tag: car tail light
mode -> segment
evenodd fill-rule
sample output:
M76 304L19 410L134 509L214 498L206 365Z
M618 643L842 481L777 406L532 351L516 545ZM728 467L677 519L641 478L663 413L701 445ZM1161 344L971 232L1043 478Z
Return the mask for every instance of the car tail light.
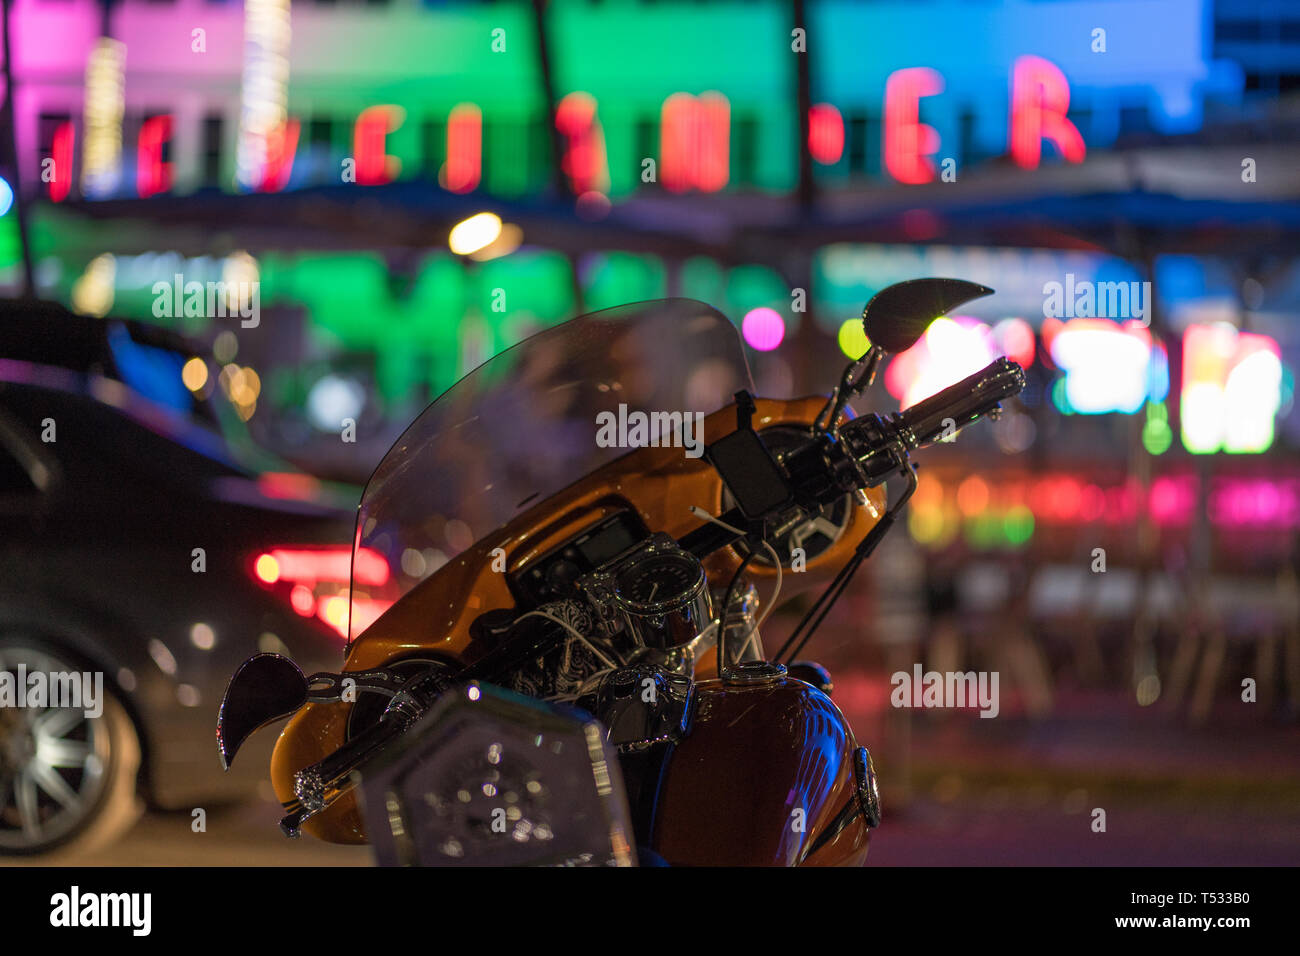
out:
M319 618L345 638L348 634L350 609L359 617L354 631L358 633L394 603L386 597L363 592L362 588L384 588L390 581L390 569L382 555L370 549L358 549L354 563L351 547L345 546L321 546L317 547L278 547L259 552L251 562L251 574L260 584L284 598L299 616ZM354 581L359 590L354 598L350 591L349 584Z

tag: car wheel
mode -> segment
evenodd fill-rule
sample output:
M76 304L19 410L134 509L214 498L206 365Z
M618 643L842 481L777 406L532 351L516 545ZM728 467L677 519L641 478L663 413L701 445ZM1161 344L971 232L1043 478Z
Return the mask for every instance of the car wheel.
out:
M116 840L138 817L143 808L136 791L142 752L136 727L112 688L103 686L101 714L88 718L83 709L48 706L0 706L0 855L34 855L59 849L78 852L95 850ZM81 673L86 669L73 663L74 656L35 638L0 635L0 671L14 675L16 683L20 665L28 673Z

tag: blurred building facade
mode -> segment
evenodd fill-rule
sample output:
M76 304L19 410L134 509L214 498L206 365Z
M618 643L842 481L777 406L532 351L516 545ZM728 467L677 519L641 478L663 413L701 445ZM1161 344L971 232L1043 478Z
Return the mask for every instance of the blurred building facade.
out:
M1300 535L1300 415L1294 414L1294 372L1300 353L1300 168L1300 9L1283 3L1195 0L809 3L369 2L16 0L11 11L16 162L38 291L87 312L129 315L181 329L214 367L207 388L258 382L241 407L261 439L324 471L361 479L413 414L467 369L533 331L589 309L671 294L703 298L734 318L750 346L761 391L822 390L864 345L854 317L879 287L919 275L953 275L990 284L998 293L935 325L913 352L897 358L865 401L881 409L914 402L1003 353L1027 365L1032 385L996 428L938 450L910 512L912 539L933 554L956 549L1046 565L1021 603L1044 619L1087 607L1101 633L1109 621L1176 616L1207 574L1223 634L1288 628L1284 598L1258 598L1259 620L1235 616L1233 593L1270 584ZM260 322L158 306L178 281L257 282ZM483 210L499 216L502 230L469 252L448 248L449 229ZM11 287L20 280L13 211L0 218L0 264ZM361 420L366 450L339 449L337 421ZM997 583L965 581L968 605L997 600ZM1091 566L1097 548L1112 562L1104 577Z

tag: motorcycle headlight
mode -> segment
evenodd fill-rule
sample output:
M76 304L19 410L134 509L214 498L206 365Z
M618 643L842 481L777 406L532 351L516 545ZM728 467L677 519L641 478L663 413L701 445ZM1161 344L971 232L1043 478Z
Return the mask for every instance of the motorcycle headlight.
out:
M529 698L477 681L444 694L424 717L360 776L365 827L380 865L632 865L631 824L616 753L606 745L603 725L580 710Z

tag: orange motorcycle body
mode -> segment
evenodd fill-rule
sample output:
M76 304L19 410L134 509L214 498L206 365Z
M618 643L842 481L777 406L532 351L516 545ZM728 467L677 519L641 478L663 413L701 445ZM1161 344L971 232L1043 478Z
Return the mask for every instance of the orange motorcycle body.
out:
M448 562L390 608L349 646L343 672L371 669L427 657L470 664L485 651L472 639L470 624L484 612L516 605L505 579L596 522L621 509L634 509L649 528L680 538L700 524L691 505L717 515L722 507L723 481L707 460L687 458L680 448L648 447L631 451L529 509ZM754 803L756 791L738 803L729 798L734 784L706 781L708 773L724 779L740 768L767 767L766 776L745 773L744 780L771 791L764 800L763 831L770 826L768 814L793 786L806 802L804 848L814 827L843 805L854 776L843 755L810 775L797 752L811 725L839 721L842 740L833 750L853 749L852 735L829 699L802 682L791 680L765 688L738 690L705 680L715 674L712 651L696 667L702 714L672 760L657 836L666 847L703 861L674 828L676 819L684 819L682 834L693 832L692 816L700 810L709 821L709 805L721 792L730 811ZM304 704L283 729L272 756L271 779L279 800L288 806L294 799L293 775L344 745L351 703ZM805 571L783 576L782 599L822 586L849 558L855 546L884 511L884 488L875 488L852 506L846 527L835 543L807 563ZM709 842L721 855L710 860L765 864L859 862L867 840L858 820L816 854L817 860L798 858L793 844L779 834L756 840L750 859L738 860ZM354 794L349 792L303 825L304 832L333 843L365 843L365 834ZM758 431L780 425L808 427L825 404L824 396L787 401L759 399L752 424ZM728 582L743 558L729 546L704 561L711 582ZM704 441L712 442L735 429L736 411L731 405L705 417ZM734 820L709 831L740 842L757 839ZM753 702L741 724L717 723L740 699ZM752 562L747 572L762 589L775 572L769 565ZM505 552L506 574L492 568L497 548ZM711 759L719 761L719 769L705 773ZM829 759L828 753L811 753L808 759ZM783 717L764 714L770 705Z

